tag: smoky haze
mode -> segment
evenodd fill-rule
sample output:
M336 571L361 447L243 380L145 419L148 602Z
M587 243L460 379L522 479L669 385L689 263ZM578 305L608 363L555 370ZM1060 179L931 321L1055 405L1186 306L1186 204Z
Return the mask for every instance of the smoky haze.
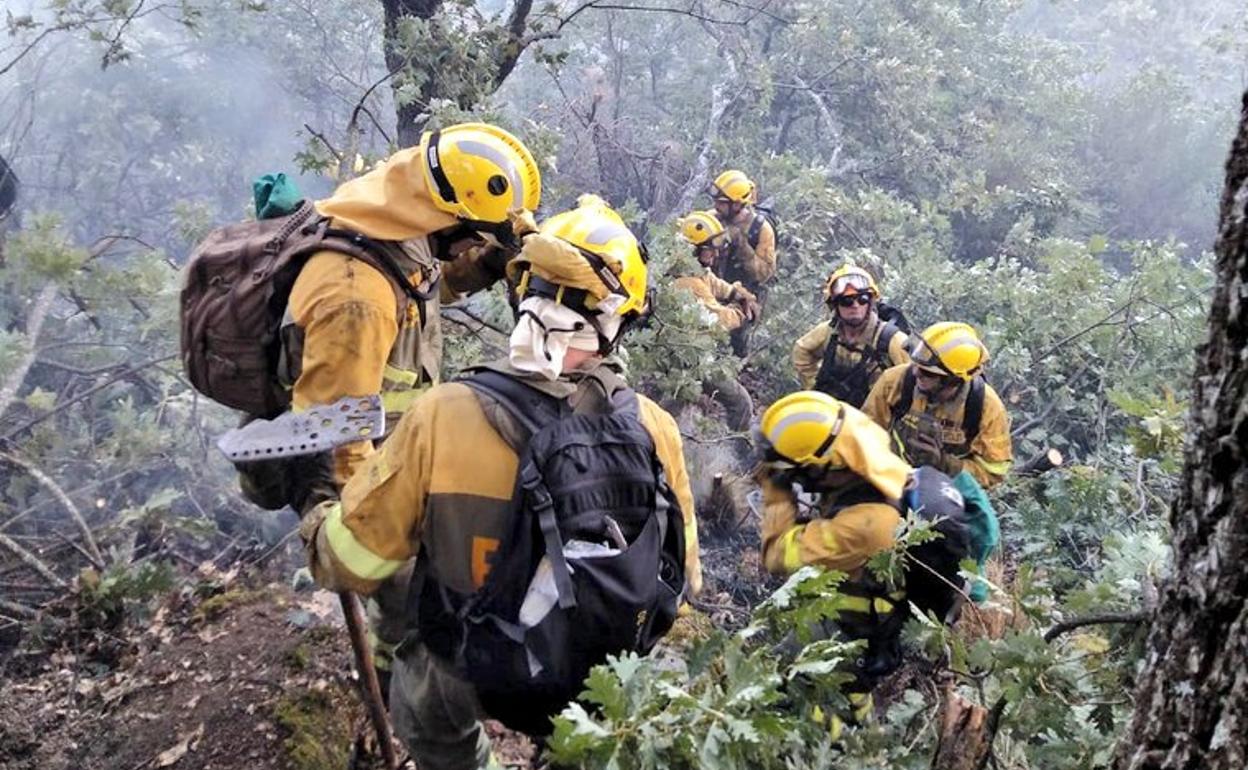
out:
M191 30L168 12L135 19L121 40L129 57L101 69L102 46L79 31L53 35L0 79L0 148L24 182L22 209L60 211L82 240L122 230L176 253L190 245L179 233L197 234L205 223L235 219L247 210L250 179L273 170L296 174L307 195L320 196L332 189L333 179L299 166L333 166L327 148L343 153L352 141L342 133L355 104L383 74L380 4L277 2L264 12L208 7ZM1063 211L1058 231L1109 231L1117 238L1176 238L1201 249L1211 242L1217 170L1244 77L1244 19L1239 4L1033 0L1008 16L1002 30L1059 45L1069 60L1058 75L1066 78L1079 118L1059 127L1071 134L1037 150L1069 153L1057 184L1080 187L1077 210ZM567 56L562 68L528 55L486 109L521 125L530 116L558 135L555 156L561 162L548 187L598 187L641 204L651 218L666 219L687 196L703 132L706 86L723 71L722 30L676 17L620 11L587 15L549 49ZM888 131L891 124L855 114L871 103L853 92L830 95L824 105L840 122L849 162L869 167L883 151L907 152L904 141L885 148L853 131ZM369 160L385 154L394 124L391 90L373 88L353 151ZM932 169L932 185L915 178L924 166L888 168L887 159L870 180L924 199L940 194L940 170ZM649 171L673 179L661 190L650 180L603 179L612 152L662 156ZM822 136L799 136L804 116L785 142L762 141L799 159L817 157ZM811 66L787 62L775 47L741 63L777 75ZM1037 185L999 159L983 159L989 184ZM750 138L730 137L737 100L710 153L729 159ZM864 42L863 56L907 58L905 50L887 51L875 40ZM744 90L757 88L757 75L739 71L735 78ZM837 57L845 42L828 34L829 60ZM34 35L27 32L4 49L8 58ZM949 51L950 66L981 66ZM1048 118L1073 105L1050 100ZM620 135L594 148L594 132ZM657 117L634 126L628 121L647 112ZM24 10L46 20L35 2ZM583 119L596 108L594 125ZM1039 156L1039 166L1058 162Z

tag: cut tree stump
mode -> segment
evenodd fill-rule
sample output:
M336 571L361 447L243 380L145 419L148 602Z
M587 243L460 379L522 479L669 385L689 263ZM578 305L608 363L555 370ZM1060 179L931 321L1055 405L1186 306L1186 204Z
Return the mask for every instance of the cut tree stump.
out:
M988 723L989 710L963 698L954 689L950 681L944 687L940 717L940 736L936 752L931 765L932 770L979 770L991 749L991 738Z
M1025 462L1016 468L1015 473L1021 476L1037 476L1062 466L1064 462L1064 457L1060 451L1055 448L1048 448Z

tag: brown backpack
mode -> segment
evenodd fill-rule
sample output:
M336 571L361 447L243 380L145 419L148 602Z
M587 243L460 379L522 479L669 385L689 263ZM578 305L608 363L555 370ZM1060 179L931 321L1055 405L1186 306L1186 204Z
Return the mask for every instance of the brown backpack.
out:
M193 252L185 269L180 308L182 363L192 385L204 395L220 403L259 417L272 417L289 407L290 394L277 380L281 325L291 288L307 258L325 249L354 257L381 271L395 288L397 318L403 316L409 300L417 302L423 319L426 296L413 287L392 255L398 245L375 241L352 231L332 229L306 200L294 213L284 217L238 223L213 230Z

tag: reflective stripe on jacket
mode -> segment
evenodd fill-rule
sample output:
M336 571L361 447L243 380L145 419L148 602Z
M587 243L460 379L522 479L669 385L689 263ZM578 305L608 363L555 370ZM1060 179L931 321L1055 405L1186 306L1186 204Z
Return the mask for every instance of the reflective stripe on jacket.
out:
M760 481L763 495L762 556L765 567L774 574L788 574L807 564L843 571L853 576L864 567L872 555L892 547L896 530L901 518L896 508L884 502L867 502L846 506L829 518L817 518L805 523L797 523L797 499L792 487L765 476Z

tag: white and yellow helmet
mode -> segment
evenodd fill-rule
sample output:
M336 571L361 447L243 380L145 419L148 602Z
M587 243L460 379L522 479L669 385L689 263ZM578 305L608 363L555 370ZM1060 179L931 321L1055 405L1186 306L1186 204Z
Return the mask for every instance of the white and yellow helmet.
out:
M509 277L517 284L517 294L522 297L542 282L560 287L551 298L561 302L572 297L588 312L596 311L597 304L612 294L624 299L616 312L623 317L642 315L647 307L647 259L644 247L616 212L598 196L586 195L578 199L578 207L553 216L542 223L538 235L527 238L521 253L507 265ZM567 290L579 290L582 295Z
M511 210L537 210L541 196L541 181L539 168L527 147L511 134L496 126L480 123L466 123L424 133L420 143L427 186L435 207L467 222L505 223Z
M911 360L918 368L943 376L952 376L968 381L978 374L989 358L988 350L973 327L963 322L940 322L927 327L912 344Z

